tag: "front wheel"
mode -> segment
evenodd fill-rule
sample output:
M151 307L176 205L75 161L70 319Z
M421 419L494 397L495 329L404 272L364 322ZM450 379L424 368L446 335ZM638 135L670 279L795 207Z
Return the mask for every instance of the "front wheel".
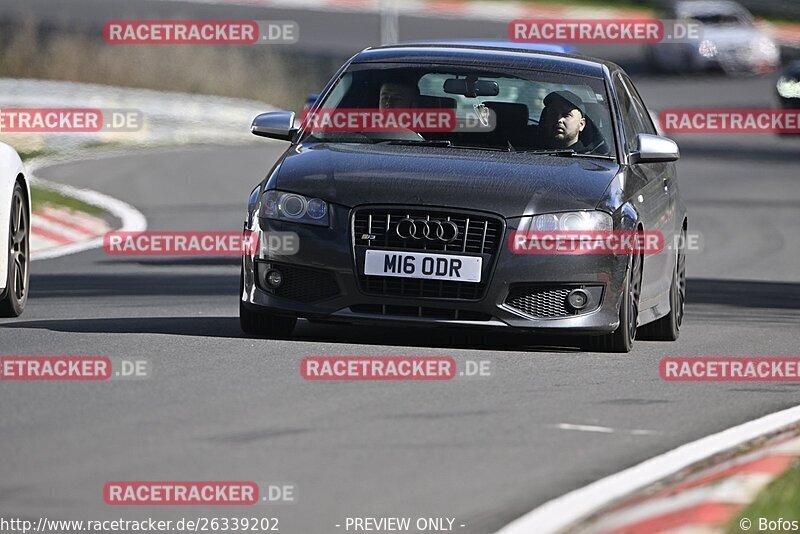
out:
M240 301L240 308L239 313L241 329L247 334L253 336L275 339L288 338L294 329L298 319L295 317L274 315L270 313L256 312L249 309Z
M657 341L674 341L678 339L684 313L686 290L686 278L685 255L682 247L678 252L670 288L670 310L668 314L651 323L643 326L641 330L642 339ZM682 236L682 242L685 242L685 232Z
M240 328L248 335L260 337L277 339L289 337L296 326L297 321L297 317L275 315L270 313L254 311L245 306L244 302L241 300L244 286L244 266L242 266L240 278L239 305Z
M640 254L634 253L629 263L629 271L625 281L619 315L620 319L618 328L610 334L589 338L589 350L600 352L627 353L631 351L637 328L639 299L641 290L642 270L642 259Z
M22 185L17 181L12 194L10 217L8 232L8 258L6 284L6 289L0 300L0 317L16 317L22 314L28 297L30 249L30 236L29 217L25 195Z

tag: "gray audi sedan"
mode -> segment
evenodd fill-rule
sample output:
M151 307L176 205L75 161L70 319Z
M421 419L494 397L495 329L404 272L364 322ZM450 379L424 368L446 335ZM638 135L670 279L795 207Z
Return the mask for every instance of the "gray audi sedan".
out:
M250 195L244 231L256 242L243 256L240 301L241 327L249 335L274 338L290 336L299 318L321 321L506 329L535 334L574 335L592 351L629 352L634 339L677 340L683 316L686 284L684 244L688 216L679 194L675 166L680 154L676 143L658 135L643 101L626 73L613 63L581 56L496 45L416 43L365 49L345 63L302 119L287 111L263 113L254 119L251 129L255 135L291 142L289 147ZM659 246L638 246L656 235Z

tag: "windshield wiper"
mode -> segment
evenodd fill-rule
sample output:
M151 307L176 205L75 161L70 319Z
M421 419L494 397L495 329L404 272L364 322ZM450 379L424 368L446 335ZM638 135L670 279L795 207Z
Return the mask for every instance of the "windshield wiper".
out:
M395 145L420 146L430 146L451 148L472 150L495 151L506 152L507 150L502 148L489 146L477 145L469 145L455 144L449 140L388 140L378 142L378 144Z
M355 137L338 137L340 138L333 137L329 138L323 137L318 137L312 134L307 134L306 136L300 139L299 143L310 141L321 143L357 144L375 144L375 141L369 138Z
M581 153L577 152L573 149L533 149L529 150L518 150L515 152L523 153L549 155L563 157L572 157L595 158L600 159L615 160L616 158L609 155L586 153Z
M422 139L418 140L391 140L381 141L376 144L400 145L429 146L434 146L449 147L453 146L451 140L425 140Z

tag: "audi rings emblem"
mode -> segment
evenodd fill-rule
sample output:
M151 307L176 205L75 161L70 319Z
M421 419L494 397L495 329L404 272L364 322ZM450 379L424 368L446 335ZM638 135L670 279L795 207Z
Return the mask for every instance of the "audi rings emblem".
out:
M445 243L450 243L456 240L459 232L456 224L449 220L440 221L438 220L414 219L407 217L398 221L395 227L395 231L398 236L403 239L425 239L431 241L437 241Z

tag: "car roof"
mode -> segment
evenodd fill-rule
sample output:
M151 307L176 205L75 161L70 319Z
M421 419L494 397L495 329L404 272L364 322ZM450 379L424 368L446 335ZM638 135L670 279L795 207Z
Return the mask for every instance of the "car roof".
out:
M517 43L498 42L492 45L471 43L408 43L368 48L356 55L351 62L356 63L383 62L412 63L435 63L477 65L488 68L537 70L565 74L604 78L604 67L612 71L621 69L616 64L602 60L583 56L519 47Z
M746 14L749 12L740 4L731 0L679 0L674 4L679 11L695 14L715 14L719 13L730 14Z
M403 44L434 45L458 45L473 46L491 48L504 48L513 49L574 54L578 51L573 45L569 44L516 42L500 40L478 39L460 39L456 40L433 40L413 41L402 43Z

